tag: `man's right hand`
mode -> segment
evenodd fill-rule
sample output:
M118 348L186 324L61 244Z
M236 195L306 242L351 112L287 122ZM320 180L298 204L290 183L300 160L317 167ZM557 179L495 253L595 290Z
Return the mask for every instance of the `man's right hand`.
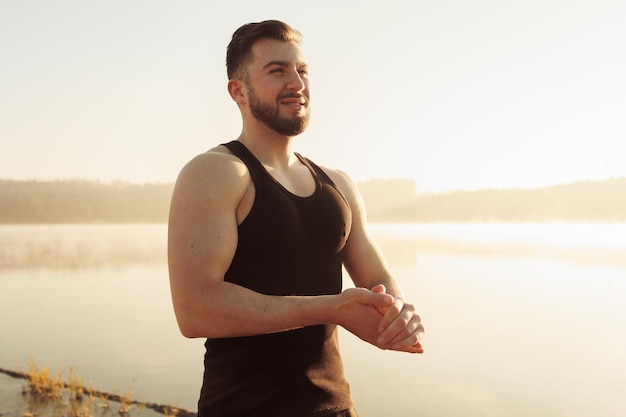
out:
M378 328L384 314L385 309L393 304L394 299L391 295L379 292L375 292L362 288L350 288L337 295L338 303L335 312L337 318L335 322L361 339L377 347L376 342L379 336Z

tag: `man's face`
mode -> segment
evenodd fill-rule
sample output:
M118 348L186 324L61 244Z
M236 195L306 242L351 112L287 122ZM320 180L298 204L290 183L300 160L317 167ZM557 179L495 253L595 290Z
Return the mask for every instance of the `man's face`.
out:
M248 68L248 75L246 85L248 92L248 104L252 115L271 129L285 136L295 136L303 132L306 128L310 119L308 77L308 68L300 47L295 43L272 40L260 40L252 47L253 59Z

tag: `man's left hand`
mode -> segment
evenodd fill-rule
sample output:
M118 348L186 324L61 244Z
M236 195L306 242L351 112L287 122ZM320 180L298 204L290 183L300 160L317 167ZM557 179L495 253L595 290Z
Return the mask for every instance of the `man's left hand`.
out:
M423 353L424 350L421 343L424 333L424 328L414 306L406 302L403 298L395 297L393 305L378 310L383 316L378 329L379 335L376 344L379 348L412 353ZM384 293L386 290L383 285L378 285L372 289L373 292Z

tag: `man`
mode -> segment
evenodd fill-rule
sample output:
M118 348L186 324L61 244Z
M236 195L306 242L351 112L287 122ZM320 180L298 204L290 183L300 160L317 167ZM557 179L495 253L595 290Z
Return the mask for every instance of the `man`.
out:
M243 122L241 135L234 141L216 147L190 161L181 172L174 191L170 210L168 248L172 298L180 330L187 337L206 337L205 373L199 404L199 416L259 416L263 417L356 416L337 345L337 324L379 348L422 354L420 339L424 331L414 306L406 302L399 286L390 273L382 255L368 231L363 205L354 183L343 172L320 167L292 151L293 138L305 130L310 116L308 67L299 44L302 35L281 21L267 21L242 26L235 32L227 50L228 91L240 110ZM341 289L342 264L358 288Z

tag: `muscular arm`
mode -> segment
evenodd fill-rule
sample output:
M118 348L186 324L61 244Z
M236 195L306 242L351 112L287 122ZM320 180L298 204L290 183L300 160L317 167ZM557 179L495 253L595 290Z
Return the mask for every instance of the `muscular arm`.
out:
M379 326L380 335L377 341L376 345L383 348L416 353L424 353L420 341L424 332L421 320L414 306L405 301L405 296L398 282L392 275L381 251L371 235L368 226L363 202L356 186L347 175L339 171L328 170L329 175L345 195L352 209L352 226L349 238L344 251L344 265L351 278L357 287L370 288L377 292L386 292L394 296L394 302L392 306L381 310L385 314Z
M371 343L375 342L378 335L376 328L381 318L370 306L388 307L393 301L390 296L359 289L337 295L310 297L284 297L264 295L225 281L224 276L234 256L237 245L237 226L247 213L245 208L253 198L249 175L244 165L230 154L219 152L209 152L194 159L182 170L175 187L171 204L168 231L168 257L173 305L181 332L188 337L220 338L271 333L317 324L339 324Z

